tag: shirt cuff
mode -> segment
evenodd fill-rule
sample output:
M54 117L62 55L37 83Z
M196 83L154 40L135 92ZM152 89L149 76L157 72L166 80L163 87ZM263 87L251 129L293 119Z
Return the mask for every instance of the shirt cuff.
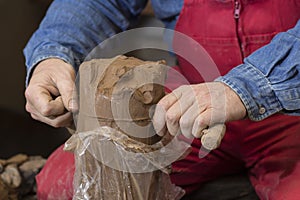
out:
M222 82L230 87L236 92L244 104L247 110L249 118L254 121L259 121L264 119L273 114L277 113L283 109L281 104L272 88L270 83L266 77L257 69L250 64L246 63L233 68L230 72L223 76L217 78L215 81Z
M71 50L63 46L51 45L45 45L40 48L36 49L32 55L32 58L27 61L26 64L27 69L26 82L26 87L28 86L29 82L29 81L34 70L34 69L38 63L46 59L51 58L57 58L63 60L63 61L68 63L74 67L76 71L76 67L78 63L75 63L75 60L73 54Z

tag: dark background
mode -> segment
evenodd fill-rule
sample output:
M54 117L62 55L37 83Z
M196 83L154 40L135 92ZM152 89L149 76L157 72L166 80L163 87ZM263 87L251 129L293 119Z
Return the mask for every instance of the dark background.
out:
M0 56L1 60L0 83L1 94L0 103L0 158L6 158L18 153L24 153L32 155L39 155L48 156L57 146L65 141L70 136L65 129L55 129L31 119L24 109L25 103L24 93L25 87L25 77L26 71L24 63L24 57L22 51L31 35L38 26L45 13L50 1L46 0L0 0L0 21L1 27L0 36L1 52Z
M54 149L65 141L70 135L64 128L56 129L31 119L30 115L25 110L25 100L24 96L26 71L23 50L32 33L37 29L52 0L0 0L0 25L1 23L0 39L1 49L0 47L1 69L0 88L1 92L0 105L0 158L7 158L18 153L25 153L31 155L40 155L47 157ZM153 18L152 10L149 4L144 11L138 26L162 26L161 22Z

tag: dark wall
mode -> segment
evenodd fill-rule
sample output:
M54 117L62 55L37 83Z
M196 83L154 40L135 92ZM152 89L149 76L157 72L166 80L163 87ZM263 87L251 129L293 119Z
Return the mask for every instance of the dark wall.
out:
M39 0L0 0L0 6L1 10L0 15L1 33L0 42L1 46L0 50L1 64L1 70L0 87L1 91L0 106L8 108L15 111L23 112L25 103L23 92L24 94L25 70L24 59L22 51L26 43L33 32L38 26L47 9L48 3L47 1Z
M0 158L4 158L19 153L37 154L47 156L51 151L65 140L69 136L64 129L55 129L35 121L31 119L24 109L25 101L24 97L25 81L25 70L24 59L22 51L31 35L38 26L45 13L50 1L44 0L0 0L0 23L1 27L0 36L0 56L1 60L0 69L0 92L1 90L0 100Z
M70 136L65 129L55 129L31 119L24 109L25 104L25 100L24 96L26 71L24 62L23 49L33 32L37 29L40 22L45 14L47 9L50 4L51 0L0 0L0 23L1 27L0 36L0 42L1 46L0 51L1 64L0 83L0 89L1 93L0 104L0 158L5 158L18 153L37 154L45 156L49 155L56 147L64 142ZM162 26L161 22L153 18L153 14L149 3L145 10L138 26ZM151 57L157 54L152 52ZM151 54L147 51L147 56Z

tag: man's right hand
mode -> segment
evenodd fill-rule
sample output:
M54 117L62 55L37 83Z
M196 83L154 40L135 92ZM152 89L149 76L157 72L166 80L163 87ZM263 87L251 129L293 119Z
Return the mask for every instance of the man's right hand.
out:
M41 62L36 66L34 70L28 86L25 92L26 102L26 110L30 113L32 118L50 125L54 127L68 127L72 125L73 121L72 116L72 112L76 112L78 110L78 106L73 94L74 90L75 72L74 68L69 64L59 59L54 58L50 58Z

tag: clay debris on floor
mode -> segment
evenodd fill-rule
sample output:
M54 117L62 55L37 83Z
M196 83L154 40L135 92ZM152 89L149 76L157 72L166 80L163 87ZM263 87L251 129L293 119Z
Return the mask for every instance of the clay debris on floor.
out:
M40 170L41 170L47 160L40 156L30 156L23 154L18 154L6 160L0 158L0 200L16 200L20 199L25 200L29 200L36 199L35 192L36 194L36 188L35 177Z

